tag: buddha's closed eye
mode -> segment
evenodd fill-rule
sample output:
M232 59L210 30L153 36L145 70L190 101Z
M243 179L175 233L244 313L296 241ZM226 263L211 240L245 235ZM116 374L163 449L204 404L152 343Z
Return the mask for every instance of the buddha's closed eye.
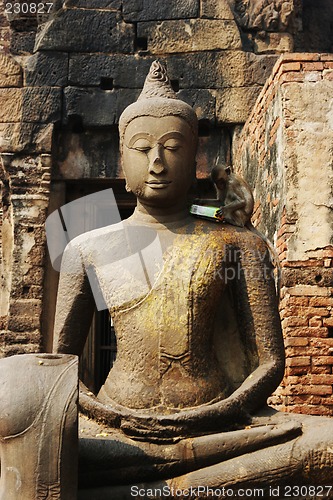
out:
M148 152L151 150L152 146L152 144L146 139L137 139L130 147L129 145L129 149L131 149L142 152Z
M138 139L140 140L135 141L135 143L130 146L127 146L128 148L136 151L143 152L147 153L148 152L152 149L158 144L164 149L170 151L177 151L181 146L180 142L176 140L170 139L163 143L151 144L148 140L142 139Z
M177 151L181 146L180 142L176 140L172 139L170 139L166 141L163 146L164 148L165 149L171 151Z

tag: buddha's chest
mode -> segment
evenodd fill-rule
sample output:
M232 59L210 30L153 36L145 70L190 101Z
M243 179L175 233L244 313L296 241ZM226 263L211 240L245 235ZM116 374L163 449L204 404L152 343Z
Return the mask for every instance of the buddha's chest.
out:
M222 292L225 285L224 277L226 268L225 255L223 250L209 241L200 241L196 238L183 238L178 240L168 252L163 255L163 264L151 287L145 293L139 294L139 286L129 289L129 295L134 298L118 307L111 308L117 335L119 346L124 346L124 351L135 350L141 345L141 352L150 353L152 357L158 355L161 364L160 368L171 363L179 363L185 366L194 357L198 359L207 354L212 348L211 339L216 311L220 304ZM139 297L134 297L137 292Z
M221 304L221 297L225 284L224 276L227 265L224 246L218 244L214 238L185 237L174 239L173 245L163 252L161 265L151 280L139 257L137 264L141 266L142 274L146 278L130 286L124 282L121 292L122 303L110 308L113 317L116 331L118 352L116 362L109 378L109 382L113 387L118 386L121 393L119 379L133 379L134 388L131 392L131 398L140 393L141 399L146 390L148 399L153 398L149 406L166 401L175 406L192 406L213 399L221 393L221 388L213 342L214 320L217 309ZM184 393L175 395L175 389L181 379ZM113 295L113 302L120 302L120 296ZM133 405L140 404L128 399L126 404ZM149 258L154 261L154 253ZM119 395L119 400L125 398Z
M156 237L146 246L139 247L134 251L125 248L104 258L102 264L93 262L91 266L100 290L108 308L112 311L122 311L138 306L144 302L148 302L151 310L163 305L163 309L168 316L172 309L176 312L178 319L182 319L183 315L187 310L197 306L203 301L207 304L214 302L214 298L224 285L227 274L227 254L225 244L213 234L203 235L169 235L169 239ZM148 300L151 296L155 297L153 301Z

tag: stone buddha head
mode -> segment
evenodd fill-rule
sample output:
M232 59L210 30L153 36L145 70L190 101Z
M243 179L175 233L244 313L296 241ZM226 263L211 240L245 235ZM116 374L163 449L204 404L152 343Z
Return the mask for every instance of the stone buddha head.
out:
M141 204L148 206L169 207L184 200L195 178L195 159L197 147L198 133L197 117L193 109L186 103L178 99L172 88L164 66L160 62L154 61L151 67L143 89L137 101L126 108L122 114L119 122L121 157L126 180L127 189L133 192Z

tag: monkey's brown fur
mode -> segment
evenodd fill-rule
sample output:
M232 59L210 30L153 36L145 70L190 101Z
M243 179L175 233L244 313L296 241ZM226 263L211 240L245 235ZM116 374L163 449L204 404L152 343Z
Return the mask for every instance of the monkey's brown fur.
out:
M250 230L255 233L263 239L267 245L269 252L271 261L277 272L276 286L278 296L280 289L280 280L281 268L278 256L274 247L270 241L252 225L251 221L254 205L254 200L251 188L247 182L242 177L231 171L231 167L226 167L218 163L212 170L211 177L216 189L217 198L213 199L201 199L199 203L212 205L219 208L216 215L222 218L224 222L240 227L246 227Z

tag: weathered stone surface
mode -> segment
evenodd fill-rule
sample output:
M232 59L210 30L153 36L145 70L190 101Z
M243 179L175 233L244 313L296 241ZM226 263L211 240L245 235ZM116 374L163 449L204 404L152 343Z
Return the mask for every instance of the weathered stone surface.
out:
M201 0L201 18L226 19L234 19L234 16L227 0Z
M12 31L11 35L10 44L10 50L12 54L17 55L29 55L33 53L34 49L36 35L36 31L20 32Z
M269 75L278 56L272 55L258 55L236 51L211 52L207 51L182 55L169 54L165 59L171 79L177 81L180 88L215 88L250 85L256 84L263 85ZM74 54L70 56L69 69L69 84L84 86L92 85L99 86L103 77L112 80L112 87L139 88L143 85L145 75L154 57L144 57L138 61L137 57L129 55L128 56L96 54ZM213 67L217 71L212 71Z
M243 85L264 85L266 81L270 75L276 61L277 61L278 57L277 55L263 55L245 54L244 72Z
M177 80L180 88L215 88L222 85L222 76L217 70L213 72L211 70L212 67L217 68L220 60L220 54L216 52L202 52L204 53L196 54L178 55L176 56L172 55L167 58L167 62L168 72L171 80Z
M10 32L9 28L0 28L0 46L1 52L6 53L10 52L9 51L10 43Z
M197 53L191 53L184 55L177 55L171 54L164 58L167 65L170 78L177 81L180 88L202 88L211 89L225 87L250 85L254 84L263 85L269 75L277 57L276 55L258 55L236 51L213 52L207 51ZM69 60L69 82L73 85L85 86L92 85L99 86L102 78L112 79L112 87L139 88L143 85L146 73L154 57L145 57L139 60L133 55L123 56L116 54L110 56L102 54L72 54Z
M332 172L331 167L333 160L332 142L333 138L333 105L332 101L333 89L333 81L321 80L317 82L291 83L283 84L283 111L288 127L286 133L286 142L284 146L284 166L288 188L287 199L290 212L297 220L296 229L288 241L288 259L293 260L306 260L308 252L317 248L324 248L332 243Z
M25 85L30 87L39 86L63 86L67 85L68 59L68 54L56 52L45 52L47 53L40 52L35 54L27 59L25 67Z
M16 89L12 88L6 89L0 89L0 123L15 123L20 121L29 122L38 122L42 123L49 122L54 122L60 119L61 111L61 89L55 88L31 88L27 87L22 89Z
M331 176L333 132L332 103L333 82L322 79L324 65L316 54L297 54L285 58L286 63L281 66L281 70L270 83L266 92L256 104L251 121L246 124L240 142L240 151L234 158L240 157L244 176L251 179L251 183L255 188L258 205L258 221L268 221L266 228L274 233L281 223L287 228L284 242L280 239L281 259L294 263L298 262L303 269L302 274L305 286L295 291L290 288L286 289L288 294L302 296L309 295L306 287L311 287L312 296L329 296L330 290L322 286L306 285L309 282L328 283L326 275L319 273L313 275L305 270L310 259L323 259L320 249L332 246L332 181ZM314 82L308 81L307 77L315 73L319 79ZM272 202L275 198L278 203L275 211ZM323 260L317 264L323 268ZM299 273L296 278L301 282ZM330 264L328 260L327 270Z
M41 304L41 300L29 299L23 300L17 300L12 303L10 308L8 328L12 331L17 332L21 332L38 329L40 326Z
M36 26L37 22L36 16L36 12L30 12L30 8L25 8L30 4L28 3L22 10L21 5L14 6L15 2L17 4L14 0L10 0L9 2L6 2L5 11L5 15L9 23L14 29L18 29L18 31L24 31L24 26Z
M102 78L107 78L113 87L132 88L138 88L142 87L147 73L154 58L152 57L138 58L132 55L126 55L114 54L110 55L100 54L72 54L69 60L69 82L71 85L88 86L100 86Z
M223 127L217 128L212 127L208 132L207 135L199 137L199 145L196 160L197 164L196 171L196 175L198 179L205 179L209 178L213 166L216 165L217 159L220 161L229 161L230 157L230 137L229 130ZM212 198L216 196L216 193L212 183L209 186L211 190L208 195L207 191L202 193L202 198Z
M23 276L22 282L24 286L43 286L45 277L44 268L40 266L34 266L29 270L25 276Z
M190 19L188 20L166 21L156 24L156 22L142 23L138 23L137 33L139 37L148 38L148 52L157 54L187 52L222 49L241 49L241 40L239 31L235 22L227 20Z
M76 52L115 52L131 53L134 49L134 41L135 37L134 26L122 21L117 13L106 11L95 11L79 9L70 9L60 12L54 19L42 25L36 37L35 50L48 50Z
M241 137L241 133L243 128L243 124L239 124L241 125L236 125L232 128L231 137L232 135L231 148L232 148L231 152L232 158L236 158L239 147Z
M208 120L213 124L215 121L215 97L211 91L204 89L199 89L197 90L182 90L177 93L177 97L182 100L183 100L193 107L196 113L199 120L203 119Z
M0 329L6 329L8 324L8 315L10 303L10 297L12 284L13 262L13 251L14 239L11 212L11 202L10 197L11 191L8 173L2 169L1 174L1 203L2 207L1 226L1 251L0 274L0 284L1 288L0 303Z
M22 82L22 73L20 65L12 58L10 56L0 53L0 87L17 87L21 86Z
M220 91L216 91L216 119L218 124L229 123L245 123L251 112L254 104L260 92L262 87L256 86L249 87L241 87L224 89Z
M254 45L254 49L256 53L277 53L292 52L294 44L293 37L290 33L271 33L267 32L264 37L257 35L255 36L253 41Z
M52 147L52 142L53 124L16 123L0 123L0 151L15 152L27 151L45 153L50 152Z
M310 0L304 0L302 3L302 21L303 29L296 34L296 39L295 43L297 51L304 52L333 52L332 37L333 3L325 0L317 0L315 3Z
M153 1L149 0L126 0L123 4L123 13L125 21L144 21L155 20L178 19L194 18L199 16L199 0L168 0L168 3L164 0L157 0Z
M71 179L94 178L116 178L120 168L119 149L119 136L118 131L115 126L113 130L103 130L95 131L88 130L79 134L66 131L62 132L58 139L62 149L56 152L56 166L53 172L53 178Z
M22 89L0 89L0 123L16 123L20 121L28 122L53 123L60 119L61 111L61 89L48 87L49 88L38 88L26 87Z
M22 120L26 122L53 123L60 120L61 116L61 88L45 87L36 88L30 87L23 88L22 109Z
M331 268L326 269L322 267L314 268L285 269L283 273L283 286L287 286L289 287L294 286L300 283L305 283L308 285L316 285L322 287L330 287L333 283L332 278L333 272ZM329 311L325 308L310 308L312 315L316 315L316 310L318 315L325 316L320 311ZM303 312L302 317L304 317L305 313L304 307ZM296 309L296 315L300 308ZM327 312L327 316L330 314Z
M237 87L255 85L263 85L268 77L277 59L276 55L268 55L262 56L240 51L225 51L221 52L203 52L199 54L190 54L178 56L171 55L166 59L170 77L178 80L180 88L207 88L216 89L227 87Z
M117 10L121 10L122 0L69 0L65 0L64 6L69 7L91 9L112 10L110 11Z
M22 89L11 88L7 89L0 89L0 123L15 122L19 122L22 117L22 104L23 100L22 95Z
M276 0L273 2L270 0L254 0L250 2L246 0L236 0L234 3L234 8L237 19L241 26L247 29L263 30L268 31L285 31L290 23L294 10L294 0Z
M49 180L50 168L43 166L39 158L29 157L27 154L24 158L17 156L7 168L11 180L11 184L13 193L11 198L16 220L19 220L20 225L17 229L20 236L24 234L21 229L27 230L28 225L31 228L24 237L32 242L33 246L26 244L30 249L35 245L41 245L44 243L45 235L40 229L44 221L45 211L47 205L49 190ZM22 257L21 268L29 268L29 260ZM16 243L16 251L21 252L23 247L22 241Z
M137 99L140 93L140 89L121 89L117 91L117 112L116 117L117 123L119 118L119 117L126 107Z
M71 115L77 116L81 117L83 125L95 127L100 126L110 126L115 124L124 108L130 103L134 101L138 95L138 91L130 90L123 90L113 91L97 89L81 89L73 87L67 87L65 90L65 98L64 121L66 122Z

